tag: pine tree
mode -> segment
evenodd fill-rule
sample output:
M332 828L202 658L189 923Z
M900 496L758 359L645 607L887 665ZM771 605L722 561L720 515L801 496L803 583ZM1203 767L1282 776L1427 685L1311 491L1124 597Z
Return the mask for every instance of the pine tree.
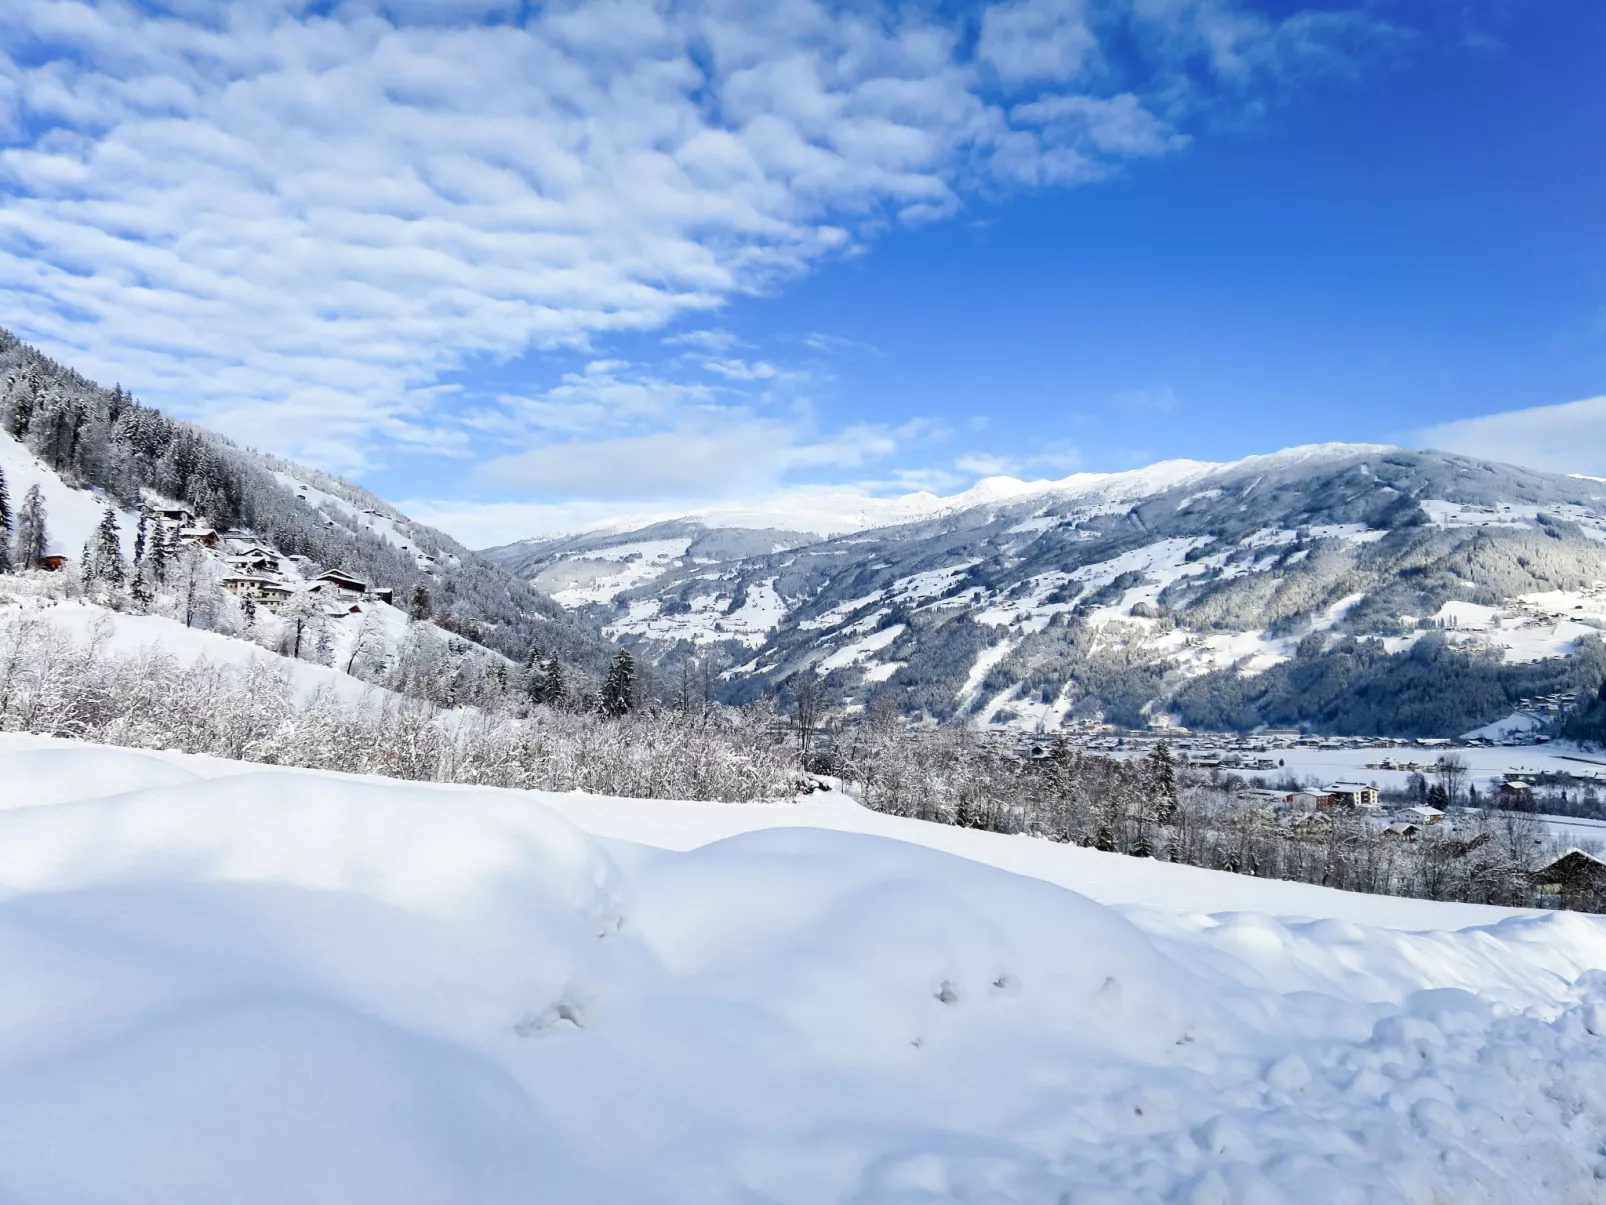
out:
M568 690L563 667L558 658L554 656L547 661L544 668L542 692L542 702L551 707L560 708L565 705L568 695Z
M1168 742L1162 739L1155 746L1149 757L1149 780L1157 818L1162 825L1174 823L1178 806L1174 768Z
M152 573L157 583L166 583L171 563L177 558L173 530L167 525L158 521L149 552Z
M633 659L627 650L621 649L611 663L598 699L599 711L611 718L619 718L633 710L635 670Z
M433 613L432 599L428 588L423 582L419 582L414 585L411 597L409 611L410 617L415 621L429 620Z
M0 574L9 573L12 568L11 545L11 535L13 523L8 490L3 471L0 471Z
M93 577L110 585L120 587L127 580L121 552L120 531L115 510L108 506L97 528L93 543Z
M49 542L46 511L40 487L36 483L27 491L16 518L13 552L13 564L20 569L34 568L46 553Z
M136 569L143 565L147 549L149 522L148 517L142 510L138 523L133 553L133 564Z

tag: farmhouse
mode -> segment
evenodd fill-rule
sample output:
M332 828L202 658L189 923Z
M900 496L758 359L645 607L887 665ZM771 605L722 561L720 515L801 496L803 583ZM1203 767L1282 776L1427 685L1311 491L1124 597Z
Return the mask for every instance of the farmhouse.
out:
M217 532L213 528L195 527L181 527L177 533L180 543L199 544L208 548L215 548L219 546L220 538Z
M238 598L248 598L273 610L292 595L291 587L273 579L253 574L236 574L220 578L220 585Z
M1311 810L1336 806L1338 801L1337 797L1325 791L1311 790L1302 790L1288 794L1286 802L1296 809L1305 810Z
M1443 823L1445 813L1439 809L1423 805L1418 805L1402 809L1394 814L1397 821L1419 825L1435 825Z
M1502 805L1523 808L1528 807L1532 801L1532 786L1521 779L1514 778L1503 781L1499 787L1499 794Z
M1329 794L1333 795L1340 805L1364 811L1373 811L1379 808L1379 792L1375 786L1356 782L1336 782L1324 788Z
M313 588L322 593L331 593L341 601L352 601L365 596L368 588L366 583L338 570L331 570L316 576Z
M1536 891L1543 897L1549 897L1559 902L1606 891L1606 861L1577 848L1566 851L1532 873L1530 880Z

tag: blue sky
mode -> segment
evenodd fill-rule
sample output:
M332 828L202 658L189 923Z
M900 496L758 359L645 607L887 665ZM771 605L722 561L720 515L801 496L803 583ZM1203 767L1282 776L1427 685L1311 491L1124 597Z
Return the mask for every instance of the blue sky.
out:
M1325 439L1445 446L1565 471L1606 472L1606 95L1597 60L1606 25L1601 6L1426 3L1309 7L1212 0L1004 0L986 5L658 4L138 5L17 0L0 18L0 321L65 360L251 443L345 472L476 544L607 520L758 503L805 512L923 488L949 494L993 473L1049 478L1176 457L1220 459Z

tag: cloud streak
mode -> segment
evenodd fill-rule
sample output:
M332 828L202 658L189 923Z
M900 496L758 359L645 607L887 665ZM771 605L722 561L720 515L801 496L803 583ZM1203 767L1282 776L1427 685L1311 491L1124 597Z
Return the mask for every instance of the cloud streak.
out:
M1414 441L1417 445L1545 471L1606 476L1606 396L1553 405L1542 406L1440 424L1417 433Z
M0 321L87 370L255 444L357 472L385 445L463 454L482 415L432 386L471 357L506 358L534 348L588 348L621 331L651 330L779 282L866 241L888 222L933 220L955 213L972 190L1097 179L1133 159L1170 152L1206 92L1256 98L1283 85L1295 50L1339 46L1368 24L1358 18L1253 18L1214 0L1106 4L1013 0L950 19L918 6L839 9L812 2L651 4L640 0L542 5L226 3L153 9L116 0L12 0L0 18ZM729 356L731 343L711 331L700 344L729 375L759 380L768 367ZM1143 48L1137 67L1112 72L1102 48L1113 37Z

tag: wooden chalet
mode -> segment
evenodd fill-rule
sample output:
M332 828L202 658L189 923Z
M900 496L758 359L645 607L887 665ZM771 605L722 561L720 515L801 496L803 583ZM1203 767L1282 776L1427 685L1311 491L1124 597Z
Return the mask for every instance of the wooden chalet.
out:
M1415 824L1420 826L1437 825L1443 822L1445 814L1442 810L1427 805L1417 805L1402 809L1395 813L1395 819L1401 822Z
M1531 873L1530 882L1541 899L1557 903L1569 903L1606 894L1606 861L1582 850L1573 847Z
M1369 784L1354 782L1335 782L1323 788L1328 794L1332 795L1340 806L1345 806L1362 811L1373 811L1378 809L1380 805L1379 789Z
M312 588L326 594L330 594L342 601L353 601L364 597L369 589L366 583L338 570L330 570L318 575L314 580Z
M208 548L217 548L221 541L217 532L213 528L193 527L181 527L177 534L180 543L198 544Z
M237 597L248 599L274 610L288 600L293 593L293 589L284 583L271 578L250 574L233 574L220 579L221 586Z

